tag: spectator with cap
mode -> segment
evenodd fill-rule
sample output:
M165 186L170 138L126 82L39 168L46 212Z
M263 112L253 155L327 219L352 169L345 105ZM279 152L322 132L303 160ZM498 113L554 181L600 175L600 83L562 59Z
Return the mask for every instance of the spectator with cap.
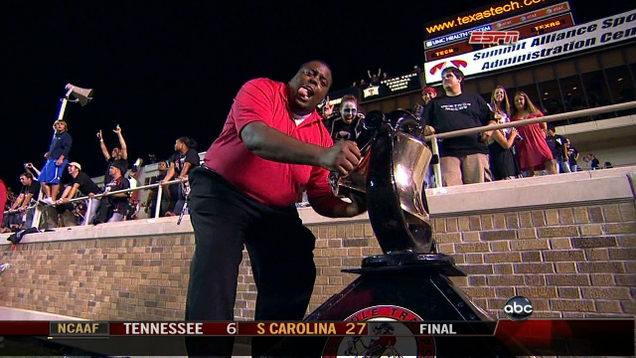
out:
M78 192L85 196L90 196L86 203L87 211L84 216L83 224L90 223L94 216L100 203L98 199L92 197L102 192L98 185L85 173L82 170L82 166L77 162L71 162L68 167L68 172L73 179L72 180L71 185L67 186L61 197L57 202L59 204L69 203L70 199L74 198Z
M421 97L424 103L424 106L428 105L431 101L433 99L437 97L437 91L432 87L425 87L421 92Z

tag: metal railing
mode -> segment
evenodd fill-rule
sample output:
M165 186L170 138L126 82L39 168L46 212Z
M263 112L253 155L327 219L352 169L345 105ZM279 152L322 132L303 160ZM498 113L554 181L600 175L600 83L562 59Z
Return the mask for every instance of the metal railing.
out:
M614 112L636 108L636 101L622 103L562 113L540 117L499 124L492 124L485 126L476 127L441 133L425 136L424 139L426 142L431 141L431 152L439 158L439 153L438 140L441 139L464 136L494 130L513 127L519 127L531 124L557 121L571 118L601 114L601 113ZM441 166L438 159L437 164L433 164L433 170L435 177L435 188L442 187L442 181Z
M97 194L90 196L83 196L74 198L64 202L64 204L82 201L87 201L86 214L87 215L91 213L93 202L92 198L97 199L121 193L130 193L138 191L157 188L157 196L156 200L154 218L158 218L160 216L161 206L161 201L163 193L163 186L178 184L184 181L184 179L177 179L162 183L150 184L122 190L113 191L106 193ZM34 212L32 227L39 227L42 209L43 207L59 205L57 203L51 204L46 204L38 200L35 204L29 205L25 211L35 209L35 214ZM9 210L4 212L4 215L11 214L21 213L23 212L17 209L15 210ZM88 218L83 225L85 226L90 225Z

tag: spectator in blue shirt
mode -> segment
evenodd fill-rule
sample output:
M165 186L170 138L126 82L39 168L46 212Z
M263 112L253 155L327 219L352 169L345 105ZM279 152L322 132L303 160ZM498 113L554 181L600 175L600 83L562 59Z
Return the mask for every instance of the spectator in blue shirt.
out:
M68 124L63 120L56 120L53 126L55 132L48 151L44 155L47 161L39 176L38 180L42 185L44 191L45 197L43 201L48 204L53 204L57 198L59 190L60 179L68 162L67 159L71 148L72 140L71 136L68 132Z

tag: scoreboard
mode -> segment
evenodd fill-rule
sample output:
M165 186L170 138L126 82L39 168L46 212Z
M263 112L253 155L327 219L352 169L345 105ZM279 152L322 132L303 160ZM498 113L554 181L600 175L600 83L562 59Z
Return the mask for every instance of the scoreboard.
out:
M486 46L482 45L477 45L469 44L468 40L472 31L487 31L512 30L519 31L521 38L525 38L539 35L563 29L574 25L574 20L572 15L570 6L568 2L561 3L516 16L491 23L467 30L461 31L424 41L425 55L425 62L428 62L440 59L459 55L482 49Z

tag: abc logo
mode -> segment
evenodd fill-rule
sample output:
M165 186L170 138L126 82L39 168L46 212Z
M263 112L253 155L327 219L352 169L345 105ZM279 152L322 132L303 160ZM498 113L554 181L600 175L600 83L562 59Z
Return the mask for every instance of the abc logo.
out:
M507 300L507 301L503 309L506 316L512 320L520 321L529 318L533 311L533 307L529 299L525 297L521 296L516 296Z

